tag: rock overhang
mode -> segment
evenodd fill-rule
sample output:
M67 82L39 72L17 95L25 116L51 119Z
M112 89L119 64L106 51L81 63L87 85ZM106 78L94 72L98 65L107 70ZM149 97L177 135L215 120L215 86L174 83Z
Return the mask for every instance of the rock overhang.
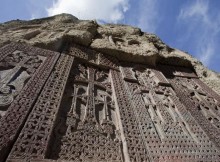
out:
M220 82L219 75L203 66L201 62L187 53L174 48L172 48L167 45L158 37L154 34L146 33L142 31L139 28L120 24L106 24L100 25L94 20L80 20L74 16L69 14L62 14L45 18L26 21L22 20L14 20L0 24L0 47L11 42L20 42L27 43L31 45L55 51L62 52L64 47L70 43L74 43L91 48L102 53L114 56L122 61L152 65L154 66L158 64L164 64L187 67L194 70L201 79L207 83L213 88L220 87Z

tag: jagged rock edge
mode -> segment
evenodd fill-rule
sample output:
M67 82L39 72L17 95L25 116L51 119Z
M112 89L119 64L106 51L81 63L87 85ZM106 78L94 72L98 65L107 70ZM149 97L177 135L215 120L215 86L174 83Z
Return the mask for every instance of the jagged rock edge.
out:
M71 42L78 44L83 46L90 47L95 50L110 55L116 56L119 60L124 61L146 64L155 65L159 63L182 66L188 67L194 70L200 78L218 93L220 94L220 79L219 74L212 71L208 69L199 61L188 54L179 50L171 48L162 42L156 35L142 32L141 29L124 25L112 25L114 24L99 25L94 21L84 20L80 20L72 15L66 14L61 14L55 16L27 21L19 20L15 20L0 24L0 33L3 37L0 37L0 47L1 47L11 42L20 42L27 43L34 46L39 47L50 50L62 52L62 48L66 43ZM123 49L119 49L115 43L116 42L111 42L110 46L104 44L102 48L93 43L98 40L102 42L107 37L111 37L120 43L121 40L129 38L130 36L137 39L137 43L145 37L147 38L148 44L153 45L155 49L142 53L131 53ZM56 27L52 28L49 27L49 31L55 33L56 37L47 39L34 39L42 32L33 29L38 28L44 32L44 28L47 28L51 25ZM68 31L60 31L59 26L63 27L70 25ZM17 35L16 34L25 29L29 30L35 30L28 33L24 32ZM127 31L122 28L127 28ZM78 32L82 32L79 35Z

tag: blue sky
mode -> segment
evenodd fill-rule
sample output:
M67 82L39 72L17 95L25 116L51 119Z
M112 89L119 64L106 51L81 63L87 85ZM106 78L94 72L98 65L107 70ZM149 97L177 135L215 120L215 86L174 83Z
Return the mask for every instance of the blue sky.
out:
M213 70L220 72L220 55L219 51L220 43L220 0L21 0L17 1L13 0L0 0L0 23L14 19L24 19L26 20L43 17L61 13L70 13L81 19L95 19L101 22L126 24L139 27L146 32L154 33L162 39L167 44L172 47L185 51L189 53L201 61L206 66Z

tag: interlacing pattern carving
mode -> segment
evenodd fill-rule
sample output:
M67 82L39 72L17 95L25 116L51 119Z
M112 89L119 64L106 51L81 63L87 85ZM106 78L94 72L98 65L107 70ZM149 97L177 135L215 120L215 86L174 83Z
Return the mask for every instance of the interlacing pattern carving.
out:
M173 79L170 79L170 81L173 85L177 94L180 98L183 103L185 104L188 109L188 110L197 121L202 128L209 137L212 142L218 147L220 147L220 143L219 116L219 104L215 98L213 97L201 87L192 79L186 78L179 78L177 77Z
M149 155L152 159L152 161L160 161L164 160L175 161L194 161L195 159L209 161L218 161L219 157L216 153L218 151L209 139L203 132L203 131L185 107L179 100L175 93L168 82L160 72L155 69L133 65L134 68L127 66L122 67L121 70L127 86L130 92L131 99L135 108L133 112L136 112L142 136L146 145L148 151L149 149ZM160 81L159 78L163 78ZM203 155L205 152L206 156Z
M123 157L123 153L122 153L120 132L118 124L118 118L115 109L115 102L112 96L112 89L108 70L102 70L93 66L75 62L71 76L68 83L68 87L65 92L66 94L66 99L61 105L59 118L54 130L55 134L55 144L51 147L54 148L51 152L50 158L54 159L58 159L76 161L122 161Z
M85 61L95 65L99 65L101 67L105 68L109 68L118 70L118 64L119 64L116 58L112 57L108 55L105 55L101 53L95 51L78 45L72 45L67 51L67 53L71 55L81 59L81 61Z
M140 127L137 120L137 115L136 117L135 111L136 107L132 104L132 98L127 94L129 94L129 90L125 85L121 75L119 72L112 70L111 73L112 78L115 91L115 95L117 99L117 102L120 113L122 126L124 130L124 136L126 143L124 143L124 145L125 149L127 145L128 160L133 162L138 161L146 162L151 160L148 154L146 146L142 138ZM148 127L148 125L145 126Z
M47 82L43 91L42 92L31 113L14 146L9 156L9 160L16 159L32 159L30 158L44 159L47 151L47 147L49 143L50 138L55 119L54 115L57 114L60 103L62 98L59 96L62 96L73 61L73 57L66 55L62 54Z
M8 108L15 98L23 88L27 82L31 77L39 66L44 62L45 58L46 57L40 56L32 56L22 51L17 50L7 55L0 63L0 120L7 112Z
M157 68L139 64L120 62L115 58L78 45L72 45L62 54L20 44L13 43L0 49L0 162L8 161L13 162L95 162L156 162L165 161L174 162L179 161L183 162L188 161L220 162L220 97L200 80L193 71L187 68L163 65L157 65Z
M0 161L3 161L7 155L12 145L16 139L33 105L37 98L39 93L45 82L49 76L52 69L59 55L58 53L40 49L28 46L29 45L12 43L0 49L0 67L5 70L1 70L1 79L0 83L1 91L0 96L4 98L4 99L11 96L11 102L10 99L5 99L10 102L2 104L3 108L4 113L1 113L2 118L0 120ZM2 111L2 107L0 107L1 112Z

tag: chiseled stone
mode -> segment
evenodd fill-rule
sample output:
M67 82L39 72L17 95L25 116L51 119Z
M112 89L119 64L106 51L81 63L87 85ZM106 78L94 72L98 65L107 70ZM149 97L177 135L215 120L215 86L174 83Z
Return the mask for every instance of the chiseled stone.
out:
M32 45L56 51L60 51L66 42L74 42L78 44L88 46L99 51L107 54L116 56L120 60L154 65L163 62L171 65L175 64L180 66L193 67L199 77L218 93L220 93L220 83L220 78L215 72L211 71L205 67L196 59L187 53L174 48L172 48L163 43L156 35L142 32L141 29L125 25L113 25L115 24L99 25L95 21L87 20L80 20L73 16L68 14L62 14L51 17L27 21L15 20L1 24L0 25L0 47L10 42L25 42Z
M147 33L143 33L140 29L125 25L115 25L111 24L99 25L94 21L80 20L71 15L63 14L46 18L27 21L16 20L0 24L0 162L76 162L80 161L87 162L136 162L182 161L205 161L220 162L220 80L218 74L207 69L197 60L188 54L177 49L172 48L163 43L157 36Z

